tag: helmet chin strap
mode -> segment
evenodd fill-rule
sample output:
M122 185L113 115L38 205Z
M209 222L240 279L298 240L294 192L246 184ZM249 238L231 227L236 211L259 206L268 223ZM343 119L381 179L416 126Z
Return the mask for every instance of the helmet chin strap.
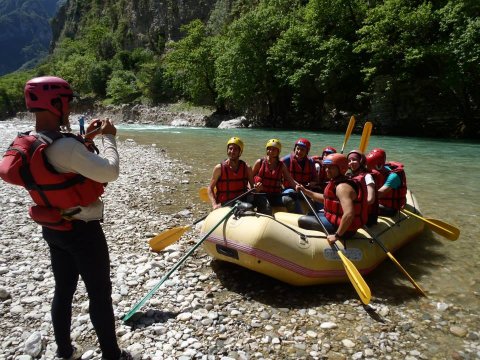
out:
M60 129L66 132L71 132L70 122L69 122L68 118L65 117L63 110L63 105L62 108L60 111L61 115L59 121L59 125Z

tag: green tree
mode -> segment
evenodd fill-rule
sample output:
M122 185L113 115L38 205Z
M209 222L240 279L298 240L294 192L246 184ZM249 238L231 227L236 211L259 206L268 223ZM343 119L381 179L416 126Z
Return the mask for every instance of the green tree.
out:
M26 81L35 76L33 71L24 71L22 72L16 72L0 77L0 119L3 119L14 116L17 111L25 111L24 89Z
M107 83L110 77L112 70L111 65L108 61L105 60L96 62L90 67L88 75L89 77L89 81L93 94L101 98L105 98L106 94Z
M257 7L233 22L226 33L218 43L216 52L218 57L215 63L215 81L218 91L218 101L226 104L228 108L239 111L246 111L253 118L274 120L281 114L284 103L281 98L278 81L276 80L274 68L269 65L269 51L283 31L288 28L290 16L294 13L298 3L285 0L267 0L261 2Z
M115 43L114 35L111 30L109 24L109 20L105 18L101 18L99 22L87 28L86 27L85 35L82 36L82 41L84 41L89 52L91 52L97 59L101 59L106 60L110 59L115 55L119 48L118 44Z
M363 26L358 32L360 38L356 45L355 52L368 54L368 60L363 70L366 81L371 81L375 76L384 75L389 75L398 80L410 80L414 77L429 70L425 65L432 56L432 42L437 41L437 22L432 7L432 3L412 0L387 0L383 3L369 10Z
M441 75L438 80L448 97L455 99L454 104L461 120L460 125L463 129L456 129L472 136L479 133L480 107L480 64L480 2L470 0L451 0L444 7L438 10L440 21L440 32L443 41L439 48L437 59L441 62Z
M169 89L170 85L165 77L164 70L158 62L149 62L141 65L141 67L137 73L137 77L139 84L139 88L142 94L143 101L152 105L157 104L162 101L168 100L171 95L171 91Z
M58 63L56 69L56 75L68 80L76 91L85 94L93 93L93 89L91 81L92 79L90 75L91 74L96 63L95 58L90 55L86 55L72 54L66 61Z
M170 79L175 89L183 96L194 103L211 105L215 103L216 96L217 92L214 81L214 65L215 57L214 50L215 38L208 35L206 26L199 20L194 20L180 29L187 35L177 42L171 42L163 63L166 77Z
M358 31L360 38L356 45L355 51L368 55L363 70L366 82L370 85L371 97L375 101L381 101L390 108L390 116L395 124L403 123L403 128L410 127L409 132L420 130L424 127L428 127L430 136L436 132L443 133L465 132L465 128L480 129L473 119L478 118L479 98L478 84L479 78L480 41L479 3L471 0L455 0L428 2L409 0L386 0L385 2L369 10L364 26ZM428 126L431 109L435 109L433 116L449 117L451 126ZM456 124L461 119L460 129L456 129Z
M113 72L111 77L107 84L107 95L111 100L113 104L120 104L131 103L137 100L141 93L139 87L138 89L137 80L135 74L131 71L118 70Z
M434 106L436 100L430 95L438 93L437 85L435 79L438 75L438 66L436 48L439 40L438 23L432 3L414 0L385 0L385 2L369 10L363 26L358 32L359 38L354 51L365 56L362 71L365 83L368 87L367 97L372 101L372 109L383 108L381 122L388 123L390 128L397 129L397 133L405 133L420 130L425 121L427 109Z
M364 18L366 9L364 1L344 0L312 0L299 12L295 21L281 36L269 51L269 62L275 69L275 75L284 87L288 88L292 94L292 106L294 113L308 113L307 119L319 119L327 112L345 110L355 111L356 97L361 90L361 84L360 63L357 56L352 52L352 45L357 39L356 31ZM312 123L307 120L309 126Z

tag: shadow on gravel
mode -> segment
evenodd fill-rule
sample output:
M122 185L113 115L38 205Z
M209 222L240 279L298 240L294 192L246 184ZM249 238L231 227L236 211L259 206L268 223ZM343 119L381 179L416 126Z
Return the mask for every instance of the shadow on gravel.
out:
M151 309L144 312L140 311L135 313L125 324L133 329L144 328L152 325L158 323L166 323L169 319L176 318L179 313L178 312L160 311Z
M300 287L290 285L267 276L230 263L214 260L211 264L213 270L216 274L221 284L228 290L236 293L248 300L253 300L270 306L279 308L302 309L331 304L334 304L348 300L357 300L357 294L351 285L347 283L343 284L331 284Z
M290 285L267 276L227 262L213 260L210 265L223 286L228 290L238 294L248 300L250 299L274 307L295 309L312 308L332 304L338 304L347 301L360 301L352 285L348 282L340 284L329 284L300 287ZM364 277L372 292L372 303L374 309L376 304L398 305L411 300L423 298L388 257L372 273ZM431 264L440 262L446 257L439 251L445 246L429 231L425 231L422 235L403 248L394 253L394 257L406 270L414 280L433 271ZM367 307L366 311L377 321L381 321L380 317L375 314L375 310ZM416 281L421 288L422 283ZM428 288L423 290L428 294Z

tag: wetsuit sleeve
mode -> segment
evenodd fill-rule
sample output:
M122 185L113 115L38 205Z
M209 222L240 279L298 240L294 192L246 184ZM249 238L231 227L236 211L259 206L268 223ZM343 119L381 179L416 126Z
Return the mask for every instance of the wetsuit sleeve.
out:
M83 144L76 140L71 138L67 138L59 139L46 150L47 157L50 164L59 172L74 172L82 175L90 179L101 183L115 181L119 175L119 156L117 150L115 138L113 135L103 135L103 151L100 155L90 152Z
M401 185L401 180L397 173L390 173L387 178L384 184L384 186L388 187L392 189L398 189Z

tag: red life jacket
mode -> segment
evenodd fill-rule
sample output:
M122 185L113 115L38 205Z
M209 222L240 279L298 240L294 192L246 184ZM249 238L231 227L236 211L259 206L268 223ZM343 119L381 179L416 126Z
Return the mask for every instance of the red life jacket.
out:
M349 179L342 177L337 180L330 180L325 189L324 194L324 208L325 216L329 222L338 227L340 224L343 212L340 202L336 194L336 187L342 183L346 183L353 187L357 195L356 199L353 201L354 205L355 218L347 231L356 231L367 223L368 216L367 191L365 181L359 181L355 178Z
M379 180L381 181L377 187L377 189L381 188L384 184L390 173L396 173L400 177L401 183L400 187L396 189L392 189L386 197L379 199L379 204L392 209L401 210L406 204L407 185L405 172L404 171L404 167L403 163L391 161L393 162L386 163L380 172ZM377 185L377 179L375 179L376 183ZM386 169L387 166L390 170Z
M302 167L295 157L293 153L289 155L289 171L293 178L295 180L301 184L305 185L315 180L314 177L315 166L313 160L307 157L305 157L304 161L304 165L302 169ZM283 185L285 189L286 188L291 188L290 182L284 181Z
M104 185L75 173L58 173L47 160L45 149L56 140L63 137L72 137L78 141L84 143L83 138L70 134L63 134L59 132L43 132L33 135L28 132L18 134L4 155L0 165L0 178L9 183L25 187L28 191L33 201L41 207L52 209L63 210L79 206L87 206L99 198L104 191ZM62 218L61 223L50 227L60 230L71 230L71 223ZM31 208L29 212L33 219L33 215L39 212L37 206L35 210ZM89 150L94 150L86 145Z
M375 198L373 203L372 204L368 204L368 191L365 180L365 176L369 173L367 172L361 172L351 178L355 181L362 181L365 185L365 187L366 191L365 196L367 199L367 203L369 219L375 223L377 222L378 214L379 199L378 198L378 190L377 188L375 174L374 176L373 171L377 172L379 174L376 170L374 170L370 173L373 177L375 182Z
M282 181L283 177L282 170L283 163L280 161L278 161L276 168L272 170L270 170L267 162L265 158L261 159L261 164L260 168L256 177L256 182L262 182L264 191L266 193L274 194L278 194L282 192Z
M239 160L239 163L237 171L232 170L230 166L228 166L225 159L221 164L221 174L216 184L217 193L216 194L216 201L222 204L237 197L247 191L248 178L247 171L247 165L243 160Z

